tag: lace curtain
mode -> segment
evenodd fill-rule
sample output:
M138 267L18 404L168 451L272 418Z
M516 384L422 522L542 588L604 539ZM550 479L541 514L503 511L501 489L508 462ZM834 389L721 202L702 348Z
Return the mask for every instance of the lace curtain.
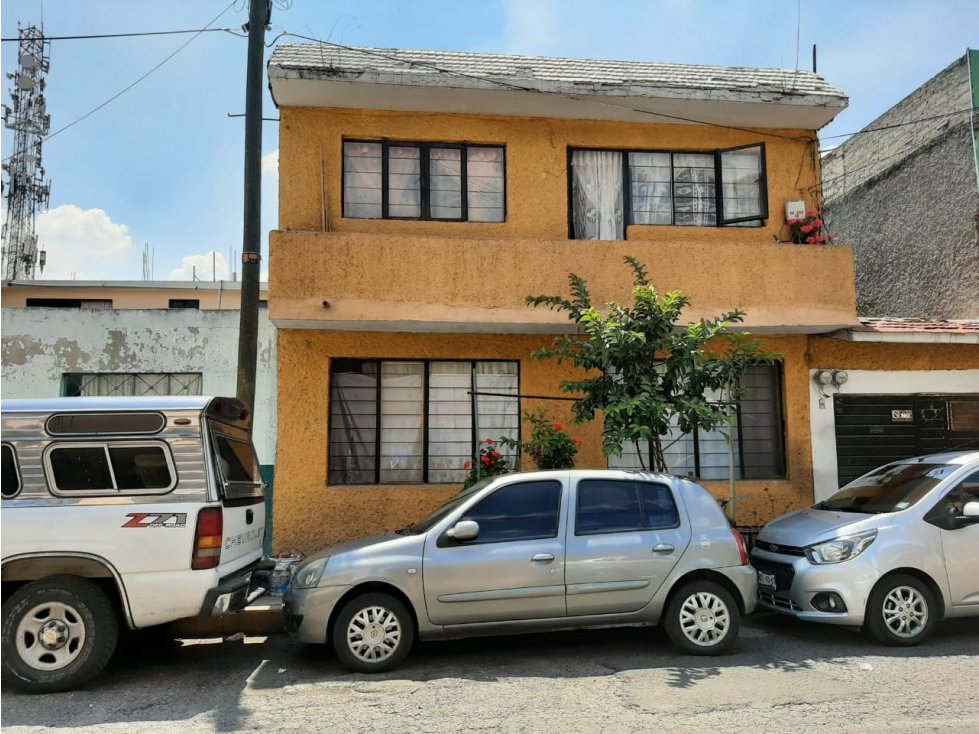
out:
M576 239L607 240L624 240L622 153L612 151L582 150L572 152L573 179L572 183L574 235Z

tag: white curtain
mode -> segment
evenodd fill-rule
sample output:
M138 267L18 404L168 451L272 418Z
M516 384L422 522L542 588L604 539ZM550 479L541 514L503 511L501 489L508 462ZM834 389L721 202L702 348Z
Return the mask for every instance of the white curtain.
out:
M572 158L573 180L572 186L574 235L576 239L609 240L624 240L622 153L606 151L573 151Z
M420 482L423 478L422 456L423 426L424 364L419 362L383 362L381 370L381 444L379 461L379 474L381 483Z

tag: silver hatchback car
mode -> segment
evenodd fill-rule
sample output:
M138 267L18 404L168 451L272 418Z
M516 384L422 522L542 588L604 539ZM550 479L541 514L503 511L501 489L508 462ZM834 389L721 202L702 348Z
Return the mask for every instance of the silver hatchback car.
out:
M876 639L890 645L913 645L922 642L941 618L979 616L979 452L959 452L930 455L889 464L860 477L823 502L771 522L760 533L750 556L758 573L759 605L766 609L817 622L864 627Z
M456 495L426 519L396 533L340 544L308 560L299 568L284 598L285 625L296 639L309 643L333 643L341 663L358 672L383 672L403 662L416 637L425 640L617 625L649 625L663 622L668 636L679 648L690 654L721 654L731 649L739 632L741 615L754 610L757 577L748 562L744 544L710 493L694 482L673 476L612 470L509 474L490 478Z

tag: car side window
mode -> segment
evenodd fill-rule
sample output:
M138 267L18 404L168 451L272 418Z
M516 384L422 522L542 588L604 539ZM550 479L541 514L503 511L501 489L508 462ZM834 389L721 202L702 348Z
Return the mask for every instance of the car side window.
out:
M476 521L480 528L478 537L469 544L477 544L550 538L557 537L560 512L561 483L557 481L539 481L511 484L500 488L468 510L460 519Z
M640 529L642 525L642 516L636 482L630 481L596 479L578 482L575 525L575 535L581 535L620 532Z
M950 490L946 494L928 514L927 518L953 517L962 516L964 505L969 502L979 501L979 470L968 476Z
M638 484L643 514L643 526L648 529L670 528L679 526L679 514L670 488L664 484L648 482L639 482Z

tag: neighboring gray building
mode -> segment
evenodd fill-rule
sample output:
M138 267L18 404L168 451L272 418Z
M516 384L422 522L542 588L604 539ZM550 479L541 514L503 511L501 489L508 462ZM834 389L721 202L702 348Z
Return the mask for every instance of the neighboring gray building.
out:
M979 157L976 134L979 99L979 51L971 50L823 158L824 219L831 234L854 247L859 316L979 319Z

